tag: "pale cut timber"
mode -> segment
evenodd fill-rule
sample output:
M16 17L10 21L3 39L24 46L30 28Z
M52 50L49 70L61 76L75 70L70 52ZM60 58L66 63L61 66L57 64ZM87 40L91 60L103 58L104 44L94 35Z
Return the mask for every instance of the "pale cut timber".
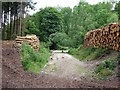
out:
M84 43L84 47L93 47L97 48L100 47L113 49L119 51L120 51L120 25L117 23L112 23L108 25L104 27L103 27L100 29L92 30L88 32L87 33L85 36Z
M34 49L37 51L38 51L40 47L39 48L40 44L39 46L39 40L37 36L35 35L28 35L24 36L17 36L16 40L16 44L19 46L21 46L23 43L28 44Z

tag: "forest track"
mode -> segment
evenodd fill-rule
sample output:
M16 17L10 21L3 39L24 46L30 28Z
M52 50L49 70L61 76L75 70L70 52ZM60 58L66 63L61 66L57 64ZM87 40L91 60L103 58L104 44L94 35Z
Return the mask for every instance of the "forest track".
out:
M58 77L62 77L72 79L76 79L78 80L84 77L85 78L86 76L90 78L91 76L89 75L92 75L92 71L90 71L90 70L86 68L86 64L85 63L80 61L72 56L66 53L62 53L59 49L59 51L54 51L52 52L52 56L51 56L49 61L45 66L42 71L42 73L47 74L49 74L54 75Z
M2 88L118 88L118 83L119 83L116 79L111 81L106 81L92 80L88 80L84 78L85 79L74 79L63 77L59 77L56 75L50 74L46 74L40 73L42 74L36 74L26 71L24 71L20 60L21 60L20 54L20 50L15 45L14 47L14 42L7 41L2 43L3 47L2 45ZM65 54L64 61L66 57L72 57L67 54ZM66 73L68 69L70 69L72 70L72 65L71 68L68 66L67 65ZM69 76L73 71L74 74L74 70L69 72ZM84 64L80 62L79 65L84 65ZM63 76L66 75L63 71ZM61 55L63 55L62 53ZM62 68L64 68L63 66Z

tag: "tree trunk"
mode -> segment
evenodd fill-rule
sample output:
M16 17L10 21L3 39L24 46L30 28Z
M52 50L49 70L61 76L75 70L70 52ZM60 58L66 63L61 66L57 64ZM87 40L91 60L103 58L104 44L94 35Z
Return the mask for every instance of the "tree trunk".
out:
M2 38L2 34L1 36L2 32L1 34L2 28L2 2L0 0L0 14L1 12L0 17L0 41Z
M15 32L16 26L16 16L14 14L13 26L13 31L11 37L12 35L12 39L13 39L13 35L17 32Z
M15 19L16 23L16 31L15 31L17 36L18 34L19 36L19 17L17 13L16 17L16 21Z
M5 12L4 14L4 15L3 19L4 17L3 25L2 34L2 38L4 41L5 37Z
M10 40L12 39L13 27L12 29L13 22L12 17L12 13L10 13Z

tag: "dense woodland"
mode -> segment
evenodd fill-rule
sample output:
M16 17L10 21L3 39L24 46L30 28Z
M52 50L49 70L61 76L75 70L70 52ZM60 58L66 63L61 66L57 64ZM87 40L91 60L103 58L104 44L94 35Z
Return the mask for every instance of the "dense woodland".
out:
M16 38L17 34L18 35L22 36L24 32L24 18L27 16L28 8L33 9L34 9L34 7L35 3L31 2L2 2L2 20L1 18L2 22L2 26L1 24L2 28L2 39L4 40L8 39L12 39Z
M110 23L118 22L117 3L114 9L113 8L113 4L110 2L106 2L100 3L93 5L88 4L87 2L81 1L80 1L78 5L77 5L72 9L69 7L63 7L65 8L59 7L47 7L43 9L40 9L40 11L33 15L27 18L26 19L27 26L26 27L25 34L30 34L32 33L37 35L38 37L39 35L40 40L46 42L48 46L52 49L58 49L64 46L64 48L67 47L77 47L83 44L84 40L84 36L88 31L99 28L106 25Z
M88 31L99 28L106 25L110 23L117 22L119 13L118 11L119 7L119 3L116 2L116 4L114 8L113 5L115 3L109 2L104 2L93 5L88 4L87 2L81 1L73 8L73 9L69 7L51 7L41 8L38 12L31 16L30 16L26 13L28 8L34 9L34 4L36 3L20 2L6 2L2 3L3 25L2 23L3 30L2 35L3 40L4 39L13 39L18 35L35 34L39 37L40 41L46 42L46 45L52 49L59 49L69 47L77 47L83 44L84 38L84 36Z

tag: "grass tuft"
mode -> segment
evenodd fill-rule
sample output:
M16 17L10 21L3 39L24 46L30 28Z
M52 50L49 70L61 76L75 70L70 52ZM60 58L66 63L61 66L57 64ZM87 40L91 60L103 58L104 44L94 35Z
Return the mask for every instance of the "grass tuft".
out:
M50 54L49 49L45 48L45 47L41 42L40 49L38 52L36 51L32 48L31 47L31 46L26 44L22 44L21 49L21 50L22 56L21 54L22 58L22 63L25 70L31 71L36 73L40 73L41 70L48 61Z
M107 52L108 54L109 50L108 49L98 48L85 48L81 47L76 49L74 48L69 49L69 54L70 54L77 58L81 61L88 61L93 60L100 57L101 56Z
M98 76L100 79L105 79L103 80L108 79L108 77L112 75L114 71L115 67L117 67L117 58L110 58L106 60L101 62L97 67L95 71L95 72Z

